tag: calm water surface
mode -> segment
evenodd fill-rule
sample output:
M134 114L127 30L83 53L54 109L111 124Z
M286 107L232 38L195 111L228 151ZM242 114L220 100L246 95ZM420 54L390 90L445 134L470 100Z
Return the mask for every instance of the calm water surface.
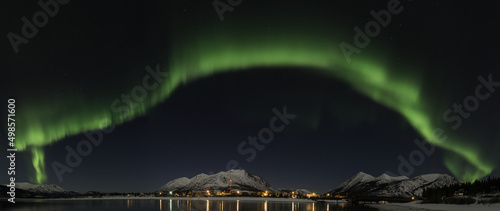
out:
M8 206L4 203L0 210L19 211L63 211L68 210L77 211L90 210L94 211L117 210L130 210L143 211L147 210L166 211L342 211L347 210L351 211L378 210L358 205L353 205L342 203L330 203L303 201L294 201L250 200L241 199L239 200L234 199L228 200L193 200L171 199L100 199L98 200L18 200L15 205Z

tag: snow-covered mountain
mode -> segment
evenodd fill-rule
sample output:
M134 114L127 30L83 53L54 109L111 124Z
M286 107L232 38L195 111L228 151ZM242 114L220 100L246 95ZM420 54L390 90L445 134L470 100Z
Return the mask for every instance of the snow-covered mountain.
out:
M268 191L273 192L275 191L264 179L259 176L251 174L243 170L230 170L225 172L223 171L213 175L201 174L197 175L190 179L185 177L176 179L169 182L160 188L160 191L187 192L187 191L198 192L203 192L207 190L214 191L228 191L230 188L230 180L232 180L231 187L232 191L246 191L255 192Z
M16 188L32 192L39 193L65 193L69 191L67 191L59 186L51 184L33 184L26 182L18 182L20 183L16 183Z
M377 177L361 172L360 172L349 179L328 193L355 196L353 195L373 196L396 197L402 197L421 196L424 189L434 187L440 187L453 184L462 183L460 180L445 174L427 174L414 177L410 179L410 178L404 176L392 177L386 174L383 174Z
M165 191L175 191L179 190L184 187L188 184L190 183L191 179L190 179L186 177L183 177L176 179L169 182L160 188L160 190Z
M59 186L51 184L34 184L26 182L17 182L15 188L16 186L16 197L22 198L26 198L42 196L51 197L55 197L72 196L79 195L79 193L72 191L68 191L64 189ZM0 197L7 197L6 193L11 189L5 185L0 185L0 189L3 193L0 193Z

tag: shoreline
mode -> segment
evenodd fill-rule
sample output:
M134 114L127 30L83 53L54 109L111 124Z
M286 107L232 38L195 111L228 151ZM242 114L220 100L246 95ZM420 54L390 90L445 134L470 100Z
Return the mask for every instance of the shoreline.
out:
M196 200L227 201L235 200L244 201L268 201L291 202L312 202L317 203L318 201L310 199L304 198L278 198L268 197L270 198L262 197L158 197L150 196L146 197L132 196L129 197L125 196L116 196L118 197L110 196L112 197L91 198L93 197L81 198L16 198L19 200ZM347 203L347 201L341 200L323 200L319 202L332 203Z

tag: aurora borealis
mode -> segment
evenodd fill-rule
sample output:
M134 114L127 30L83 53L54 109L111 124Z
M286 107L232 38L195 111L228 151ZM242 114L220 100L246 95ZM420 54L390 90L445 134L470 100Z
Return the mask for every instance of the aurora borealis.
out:
M118 132L122 125L132 124L148 115L155 115L177 92L205 80L226 75L239 75L258 70L263 72L284 69L304 71L348 89L393 112L412 128L407 138L410 142L416 138L424 139L438 147L443 165L456 177L465 181L473 181L493 173L500 162L490 150L498 148L498 138L481 134L480 130L469 128L454 130L441 118L445 109L470 94L466 90L473 90L477 81L475 77L492 73L495 81L499 80L498 70L478 73L469 73L449 87L441 79L459 77L453 70L456 66L439 63L440 59L418 62L427 58L427 54L441 54L442 48L438 51L423 48L405 55L406 50L418 49L418 44L412 44L413 37L402 38L401 43L392 43L390 34L411 34L395 30L413 8L422 8L407 2L401 3L405 8L400 17L396 16L380 37L374 38L371 44L359 54L353 54L351 63L347 62L339 47L340 42L352 42L353 26L360 26L370 20L369 10L384 8L371 3L375 8L355 7L356 13L367 15L342 21L337 18L348 15L327 13L326 2L295 16L290 14L294 11L301 11L294 2L282 9L291 11L276 14L261 8L256 3L246 2L230 13L222 24L209 6L198 8L191 3L181 6L189 9L189 15L183 10L170 9L172 14L158 16L166 20L155 22L157 16L144 19L153 22L155 27L164 26L156 35L147 35L162 41L160 46L153 41L142 44L134 34L119 38L138 45L155 46L155 50L140 50L141 60L132 63L133 53L128 53L126 58L115 56L105 59L88 60L83 56L69 59L80 63L73 65L51 65L52 58L41 56L29 61L37 65L47 65L34 68L22 62L40 48L36 43L23 46L11 71L17 77L25 72L33 72L34 76L29 76L27 82L40 88L35 90L26 88L21 82L14 84L10 96L18 98L19 106L16 146L17 150L30 152L34 175L28 177L36 183L47 183L50 162L47 158L46 149L58 144L64 145L68 140L85 132L116 126ZM133 88L142 84L143 77L152 74L144 69L148 66L156 71L169 72L161 81L149 76L149 83L158 83L158 87L147 91L144 100L132 100L125 110L113 109L112 102L123 99L123 95L133 95ZM55 68L54 73L83 72L82 80L77 73L72 79L62 80L51 78L51 68ZM75 48L86 49L85 54L95 51L101 56L107 55L104 48L88 49L75 43ZM151 147L168 147L169 140L157 146L147 140L141 140L141 144ZM53 49L58 55L69 50L59 43ZM91 70L85 70L77 65L92 66L86 62L104 66ZM319 125L321 116L316 116L303 124ZM495 106L500 96L492 93L491 99L485 102ZM79 4L73 2L63 10L78 10ZM396 128L397 123L378 120L380 124ZM442 134L436 134L436 129L443 129L448 140L442 141ZM353 5L331 3L330 10L338 6L345 8ZM314 85L305 79L304 84L295 84L298 88ZM484 58L486 67L496 66L488 58ZM422 25L415 24L413 30L417 31L426 24L424 19ZM199 18L187 19L195 11L199 12ZM382 165L380 171L384 171L396 166ZM91 36L95 41L112 37L107 37ZM315 18L310 15L317 10L321 11ZM53 24L64 24L63 20L55 20ZM482 104L476 113L485 112ZM151 53L156 60L145 59ZM123 29L135 26L131 21L132 26L123 24ZM57 18L70 14L61 12ZM92 28L90 23L81 30ZM70 43L75 41L70 39L62 43ZM102 73L107 69L114 69L108 73ZM443 60L449 59L452 55L446 55ZM425 55L416 59L413 55ZM330 100L337 99L332 93ZM487 114L480 113L475 116L483 116ZM408 152L400 151L406 157ZM245 9L245 4L253 5ZM47 31L57 29L47 27ZM253 87L247 87L250 93ZM485 120L486 125L493 124ZM40 40L47 37L40 35Z

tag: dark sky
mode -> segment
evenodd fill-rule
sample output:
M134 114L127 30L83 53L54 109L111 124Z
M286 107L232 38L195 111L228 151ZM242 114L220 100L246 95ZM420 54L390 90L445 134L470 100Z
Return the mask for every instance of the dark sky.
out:
M360 171L377 176L388 171L398 174L399 155L406 157L417 148L413 140L425 138L400 113L358 92L344 80L324 76L309 68L290 65L278 67L252 67L242 71L228 72L201 77L179 86L169 97L128 122L117 124L113 132L104 135L102 144L94 148L71 173L66 173L62 182L58 181L50 164L55 161L64 163L67 146L75 147L86 136L78 133L43 146L48 182L69 190L84 191L153 191L175 178L203 173L214 173L225 170L228 161L235 160L247 171L261 176L274 187L303 188L318 192L326 192ZM262 34L276 36L276 42L301 33L302 28L315 28L324 36L333 36L336 51L341 41L352 43L355 25L361 27L373 19L369 11L387 9L387 1L254 1L245 0L232 11L224 14L225 20L221 23L211 1L94 1L88 2L72 1L59 7L58 13L48 21L28 43L19 45L19 52L15 53L6 35L0 41L2 60L2 102L11 97L18 99L18 113L30 113L20 129L29 128L36 122L52 124L68 114L79 112L68 124L90 121L85 117L95 113L93 106L101 103L107 105L140 83L146 72L143 67L159 65L166 68L175 62L175 47L183 37L198 37L202 41L213 30L225 32L232 30L245 36L219 40L221 48L235 40ZM500 176L500 171L495 167L499 163L500 136L498 123L500 94L493 92L462 124L459 130L453 130L441 117L442 113L471 94L480 83L476 77L492 75L493 81L500 81L499 40L496 31L499 19L496 5L489 3L462 3L454 1L400 1L404 9L399 15L393 15L391 21L361 54L381 62L394 74L401 76L418 75L423 104L430 105L433 126L437 124L455 136L467 139L465 147L473 146L493 168L491 175ZM275 107L281 112L284 106L296 117L250 162L237 149L239 144L269 125ZM40 8L35 2L13 1L4 4L0 10L3 36L10 32L21 34L23 16L31 18ZM452 174L443 161L453 156L439 147L411 174L440 173ZM29 151L18 152L17 181L33 180L34 172ZM285 28L295 34L267 31L274 28ZM0 183L7 183L9 177L2 172ZM7 169L7 159L0 162L0 169ZM305 44L316 38L304 36ZM6 136L4 128L1 135L4 141ZM219 63L227 62L221 57Z

